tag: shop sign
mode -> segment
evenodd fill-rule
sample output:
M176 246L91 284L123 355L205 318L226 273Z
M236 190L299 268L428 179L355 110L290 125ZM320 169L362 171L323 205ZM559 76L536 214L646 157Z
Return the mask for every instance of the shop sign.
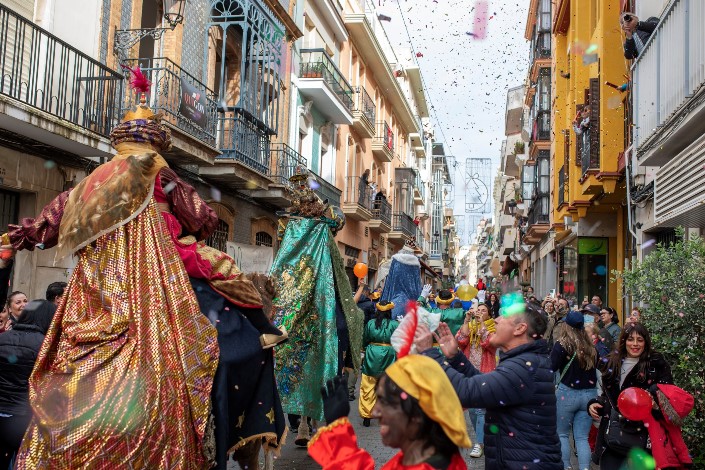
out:
M204 90L199 90L182 77L181 79L181 100L179 109L179 113L194 122L202 129L206 129L208 122L206 110L207 108L206 94Z
M578 254L583 255L608 255L608 238L578 238Z

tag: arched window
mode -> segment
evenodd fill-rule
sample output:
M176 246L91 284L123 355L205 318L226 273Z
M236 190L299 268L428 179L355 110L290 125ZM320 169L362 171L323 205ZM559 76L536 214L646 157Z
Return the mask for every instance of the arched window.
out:
M227 248L226 244L228 240L229 234L229 226L226 222L221 219L219 219L218 225L213 233L206 240L206 244L222 252L227 252Z
M269 233L262 231L258 231L255 236L255 245L260 246L273 247L273 237Z

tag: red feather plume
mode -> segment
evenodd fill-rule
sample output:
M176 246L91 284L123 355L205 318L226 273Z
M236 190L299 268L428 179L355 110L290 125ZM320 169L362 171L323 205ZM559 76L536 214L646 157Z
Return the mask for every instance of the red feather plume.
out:
M415 334L418 324L418 303L414 301L408 301L406 309L406 313L404 318L405 322L404 328L399 328L401 340L403 341L401 348L397 354L397 358L401 358L409 354L410 351L413 344Z
M130 85L136 92L143 93L148 93L151 87L152 82L143 74L138 64L133 68L122 66L126 69L131 73Z

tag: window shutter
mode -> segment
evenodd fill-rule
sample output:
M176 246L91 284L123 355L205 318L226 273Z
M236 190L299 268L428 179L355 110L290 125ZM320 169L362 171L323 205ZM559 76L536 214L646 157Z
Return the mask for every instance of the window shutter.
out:
M590 169L600 169L600 103L600 84L598 78L592 78L590 81L590 162Z

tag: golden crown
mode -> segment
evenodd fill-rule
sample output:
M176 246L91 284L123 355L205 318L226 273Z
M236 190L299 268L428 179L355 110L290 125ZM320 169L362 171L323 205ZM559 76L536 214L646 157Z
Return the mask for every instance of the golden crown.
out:
M140 93L140 102L135 110L130 110L126 112L121 122L125 122L140 119L149 120L153 120L158 116L146 105L146 93Z

